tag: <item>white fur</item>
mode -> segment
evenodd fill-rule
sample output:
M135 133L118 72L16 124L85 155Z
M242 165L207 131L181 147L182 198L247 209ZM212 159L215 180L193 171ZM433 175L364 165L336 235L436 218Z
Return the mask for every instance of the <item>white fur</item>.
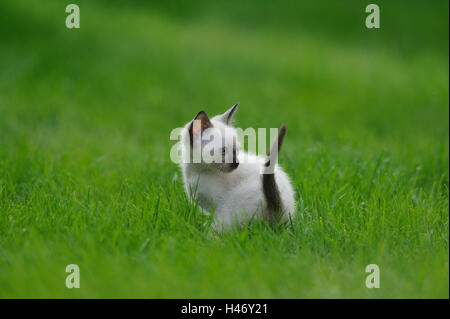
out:
M214 228L221 232L224 228L229 228L236 222L242 224L254 218L263 218L263 212L267 207L266 201L263 191L261 169L267 158L244 152L238 152L239 167L231 171L226 171L225 164L208 164L204 163L196 164L189 163L190 142L189 137L189 122L185 127L181 139L181 154L182 160L180 164L185 189L189 197L193 200L197 200L204 213L209 214L214 211ZM283 213L282 220L288 220L288 215L293 215L295 211L295 198L294 191L288 176L277 163L274 170L275 178L282 202ZM218 129L226 136L225 145L231 147L236 134L235 129L224 123L224 115L218 115L210 120L214 128ZM202 147L198 135L194 133L194 149ZM231 129L232 134L225 134L225 130ZM222 143L218 143L214 148L223 147Z

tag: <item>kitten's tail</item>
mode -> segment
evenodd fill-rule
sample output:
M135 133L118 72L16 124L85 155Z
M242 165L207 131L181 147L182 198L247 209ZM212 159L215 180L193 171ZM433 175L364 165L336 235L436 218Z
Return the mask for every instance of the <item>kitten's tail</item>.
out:
M267 161L266 161L262 178L263 190L267 203L266 217L270 223L277 221L280 216L280 213L282 209L282 205L279 191L275 180L274 171L275 166L279 151L281 147L284 137L286 133L286 124L283 124L280 129L277 139L273 143L267 156Z

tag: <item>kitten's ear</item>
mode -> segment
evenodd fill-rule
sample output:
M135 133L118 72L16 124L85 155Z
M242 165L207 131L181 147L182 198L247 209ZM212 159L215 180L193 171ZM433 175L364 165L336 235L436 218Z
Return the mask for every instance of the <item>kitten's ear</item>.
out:
M228 125L231 125L234 114L238 107L239 103L236 103L229 109L224 113L220 115L217 116L218 119L224 123Z
M189 131L191 139L191 144L193 140L193 135L197 135L202 132L206 129L212 127L212 123L207 115L204 111L200 111L195 117L191 123L189 127Z

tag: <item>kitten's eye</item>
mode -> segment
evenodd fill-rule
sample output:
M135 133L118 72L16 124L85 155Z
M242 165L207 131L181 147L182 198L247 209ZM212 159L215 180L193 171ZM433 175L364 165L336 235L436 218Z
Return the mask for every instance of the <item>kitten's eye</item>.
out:
M221 154L224 155L225 155L226 151L225 147L224 146L221 150Z

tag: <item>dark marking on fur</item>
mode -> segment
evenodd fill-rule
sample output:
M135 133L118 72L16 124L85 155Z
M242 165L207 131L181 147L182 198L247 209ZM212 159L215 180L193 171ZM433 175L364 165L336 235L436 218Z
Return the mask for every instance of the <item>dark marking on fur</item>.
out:
M189 132L190 146L192 150L193 147L193 131L192 133L193 126L193 122L192 120L189 126Z
M283 207L282 208L282 204L279 190L276 184L274 173L274 172L268 174L263 174L262 176L263 192L265 196L267 203L266 219L272 224L279 221ZM264 166L269 167L271 159L275 161L278 156L278 152L279 152L286 133L286 124L283 124L280 130L276 141L275 141L267 155L268 159Z

